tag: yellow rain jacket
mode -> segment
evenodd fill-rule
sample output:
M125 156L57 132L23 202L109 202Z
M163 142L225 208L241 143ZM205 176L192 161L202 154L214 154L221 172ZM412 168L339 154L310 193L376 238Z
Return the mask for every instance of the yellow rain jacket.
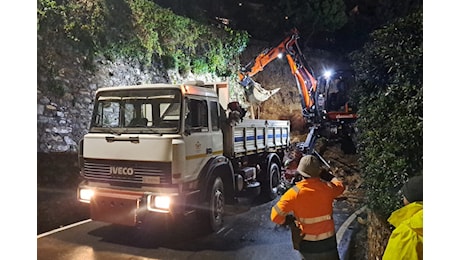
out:
M384 253L382 260L396 260L400 259L409 260L414 260L423 259L423 202L413 202L395 211L394 211L388 219L388 222L395 227L391 235Z

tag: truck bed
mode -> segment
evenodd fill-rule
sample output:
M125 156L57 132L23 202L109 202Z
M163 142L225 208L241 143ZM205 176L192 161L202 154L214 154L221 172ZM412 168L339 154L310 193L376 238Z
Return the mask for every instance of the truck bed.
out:
M224 155L231 157L239 157L252 154L267 152L272 152L288 146L290 138L290 122L286 120L274 120L252 119L244 119L243 121L233 126L227 126L224 130Z

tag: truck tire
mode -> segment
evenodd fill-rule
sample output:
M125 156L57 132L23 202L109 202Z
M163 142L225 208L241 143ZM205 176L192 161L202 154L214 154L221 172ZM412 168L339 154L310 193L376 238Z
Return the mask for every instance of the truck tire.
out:
M216 232L223 226L224 208L225 204L224 193L224 187L222 179L220 177L216 177L212 183L213 183L208 195L207 196L207 205L206 209L201 212L200 220L201 218L206 229L212 232Z
M263 198L270 201L274 199L278 196L278 189L280 182L280 169L277 163L271 163L267 170L268 176L268 180L263 183L262 190L261 194Z

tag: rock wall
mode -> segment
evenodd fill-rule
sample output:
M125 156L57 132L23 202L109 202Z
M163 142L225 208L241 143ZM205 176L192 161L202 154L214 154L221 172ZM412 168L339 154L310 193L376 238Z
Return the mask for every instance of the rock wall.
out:
M90 70L84 63L84 57L70 53L66 55L59 55L53 66L59 68L54 76L40 75L40 72L48 71L47 67L39 71L37 94L37 152L51 153L58 152L77 152L79 140L88 132L91 115L93 109L95 93L98 88L125 85L135 85L147 83L175 83L187 80L201 80L206 81L223 80L209 75L196 75L190 74L184 76L175 71L163 69L162 64L155 64L150 68L146 68L137 61L130 59L120 59L112 61L102 58L95 59ZM57 86L62 90L64 94L58 95L49 90Z

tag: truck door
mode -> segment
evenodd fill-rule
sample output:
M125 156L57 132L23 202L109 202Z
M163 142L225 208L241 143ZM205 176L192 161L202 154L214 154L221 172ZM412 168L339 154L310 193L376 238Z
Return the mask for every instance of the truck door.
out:
M217 155L222 155L223 153L223 134L221 128L220 113L220 105L217 99L215 100L211 100L209 101L210 113L210 117L212 141L212 155L216 156Z
M210 117L209 112L209 107L206 98L187 97L185 99L184 114L185 116L184 125L185 132L184 139L186 146L186 179L195 180L201 170L212 155L213 151L212 144L212 133L209 120Z

